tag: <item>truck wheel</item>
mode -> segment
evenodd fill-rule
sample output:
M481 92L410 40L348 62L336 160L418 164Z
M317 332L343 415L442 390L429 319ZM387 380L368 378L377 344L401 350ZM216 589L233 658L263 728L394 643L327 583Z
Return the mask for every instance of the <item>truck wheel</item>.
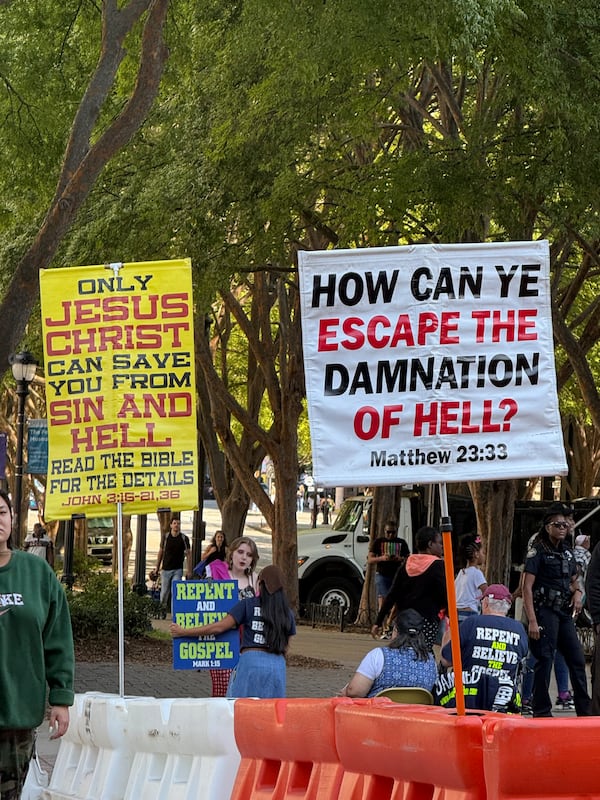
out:
M323 579L317 582L308 593L307 602L322 605L336 605L341 606L345 609L344 613L347 620L353 620L356 616L360 599L360 594L354 584L346 578L340 577L338 578L333 577Z

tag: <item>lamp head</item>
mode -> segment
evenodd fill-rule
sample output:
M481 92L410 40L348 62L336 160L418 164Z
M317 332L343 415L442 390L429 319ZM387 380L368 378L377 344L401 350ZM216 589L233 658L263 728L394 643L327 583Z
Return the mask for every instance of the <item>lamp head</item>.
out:
M18 382L24 381L29 384L35 378L38 363L33 355L27 351L10 355L9 359L14 379Z

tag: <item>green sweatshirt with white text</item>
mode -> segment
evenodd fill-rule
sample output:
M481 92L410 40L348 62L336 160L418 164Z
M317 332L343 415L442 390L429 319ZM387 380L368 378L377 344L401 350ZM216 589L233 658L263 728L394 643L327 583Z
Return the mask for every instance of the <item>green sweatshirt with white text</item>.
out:
M50 705L72 706L74 699L74 654L70 614L64 589L46 561L27 552L13 551L7 566L0 567L0 729L34 729L43 721L46 705L46 688L49 688L48 701Z

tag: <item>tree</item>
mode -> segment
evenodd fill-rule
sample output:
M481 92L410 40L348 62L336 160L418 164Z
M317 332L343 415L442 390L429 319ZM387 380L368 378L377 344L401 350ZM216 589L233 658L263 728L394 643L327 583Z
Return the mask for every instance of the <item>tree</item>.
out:
M38 231L15 267L0 304L0 363L8 364L8 356L18 347L39 294L38 270L51 266L58 247L72 225L78 212L88 197L101 171L114 155L129 142L145 118L157 94L167 55L162 33L170 0L131 0L123 4L114 0L104 0L102 4L102 36L100 56L75 115L64 154L55 192ZM103 118L107 100L114 89L120 67L127 53L125 46L140 23L143 28L139 44L139 58L135 83L119 114L112 120Z
M556 339L561 343L560 369L574 369L585 402L595 409L593 350L599 334L595 328L598 270L600 154L597 150L598 46L594 4L589 0L570 8L560 0L466 0L460 4L443 3L430 15L427 8L350 2L275 4L254 0L236 4L214 2L190 6L190 70L179 72L182 93L170 95L153 115L155 139L127 164L134 179L117 197L94 197L106 220L122 220L121 242L127 242L140 225L150 228L155 247L184 250L193 257L200 313L208 311L216 284L236 298L229 282L254 270L279 269L291 276L296 248L350 247L454 241L517 240L546 237L551 241ZM221 397L224 410L214 406L222 442L231 439L239 449L239 424L249 435L246 453L225 452L245 492L258 491L251 478L253 443L267 444L238 399ZM486 515L485 504L491 494L507 515L514 486L494 481L474 496L483 537L507 539L511 518L503 518L501 526ZM490 576L504 575L503 542L488 542ZM570 300L585 287L591 292L585 309ZM147 157L152 171L135 172ZM206 351L201 369L211 372ZM280 410L278 394L273 392L275 414ZM99 228L90 223L88 241ZM165 124L175 114L178 125Z
M239 327L248 347L248 393L245 407L238 401L228 386L226 364L217 371L208 343L204 337L197 337L197 357L208 391L212 422L227 459L244 491L259 508L273 534L273 561L283 569L291 603L298 605L296 506L297 472L297 431L304 393L304 381L302 364L298 289L285 274L272 270L256 270L252 276L246 275L243 284L244 292L220 291L223 305ZM251 468L260 452L268 453L273 462L276 491L272 501L262 489ZM267 427L260 424L259 414L264 392L268 398L269 420ZM232 420L242 429L237 436Z
M241 352L232 343L235 324L226 303L216 305L212 323L213 332L209 340L200 331L201 325L196 320L196 351L204 354L214 363L218 361L215 371L203 368L201 359L197 360L198 413L201 441L208 460L213 489L222 515L222 527L229 543L234 537L242 535L249 504L249 495L237 471L232 468L228 459L223 457L219 433L214 422L211 401L213 380L218 380L220 390L227 392L255 424L259 426L259 419L265 388L263 373L256 368L256 361L251 348L242 345ZM238 422L236 426L238 434L235 438L237 449L237 462L245 465L243 472L254 476L264 455L264 447L258 443L248 425L242 425ZM232 415L226 407L220 407L221 427L232 428ZM239 299L243 308L244 298ZM205 326L209 323L208 317Z

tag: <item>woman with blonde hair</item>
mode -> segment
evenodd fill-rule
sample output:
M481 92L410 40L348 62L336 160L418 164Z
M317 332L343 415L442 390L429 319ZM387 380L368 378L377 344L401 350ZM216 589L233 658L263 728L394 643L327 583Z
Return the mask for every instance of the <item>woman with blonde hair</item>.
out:
M238 600L254 597L258 594L258 581L255 569L260 556L255 541L246 535L233 540L228 548L226 562L215 560L206 566L207 577L216 580L236 580L238 584ZM233 670L229 669L221 670L211 669L212 691L211 696L216 697L226 696L227 688Z
M286 654L290 637L296 634L295 619L285 594L283 573L276 565L269 565L262 570L258 579L261 592L255 597L247 597L236 604L225 617L215 623L187 629L175 624L170 625L172 637L218 635L236 627L242 631L240 660L230 680L227 697L240 697L279 698L286 696Z

